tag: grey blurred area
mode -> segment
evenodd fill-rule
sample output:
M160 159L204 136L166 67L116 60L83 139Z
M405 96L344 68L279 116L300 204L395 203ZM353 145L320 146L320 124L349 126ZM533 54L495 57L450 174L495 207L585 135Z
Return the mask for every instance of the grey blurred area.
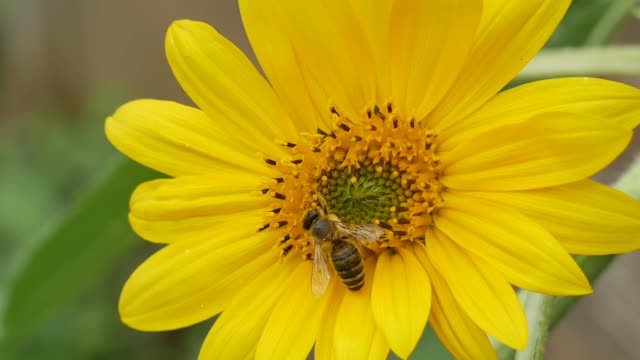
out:
M4 86L0 90L0 132L14 125L9 122L36 107L51 103L62 104L63 112L76 115L94 93L104 87L113 88L125 95L125 99L146 98L170 99L185 103L190 103L173 77L164 55L164 36L167 28L173 20L187 18L205 21L213 25L249 55L251 51L243 29L235 0L122 0L100 1L70 0L22 0L3 3L3 29L1 74ZM620 256L595 285L595 293L582 299L552 335L547 353L546 359L640 359L640 301L640 253ZM640 151L640 147L637 139L624 156L596 179L605 182L612 182ZM618 41L639 43L640 39L640 28L636 22L629 23ZM638 79L618 79L639 86Z
M164 55L164 38L166 30L173 20L185 18L204 21L215 25L218 30L245 51L250 48L243 30L236 2L228 0L193 0L180 2L167 0L101 1L67 0L21 0L5 3L5 22L7 31L5 53L7 57L4 64L8 91L2 111L19 111L34 107L39 103L55 101L63 103L68 111L74 112L87 100L87 96L100 87L109 86L125 91L130 99L144 97L188 101L173 77Z

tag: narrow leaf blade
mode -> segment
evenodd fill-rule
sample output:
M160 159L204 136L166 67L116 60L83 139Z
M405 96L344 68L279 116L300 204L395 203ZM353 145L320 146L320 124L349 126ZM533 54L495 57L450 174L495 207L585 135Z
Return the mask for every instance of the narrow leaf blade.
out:
M130 228L127 218L129 197L136 185L144 181L159 177L160 175L129 160L122 160L118 162L104 180L82 199L42 241L25 262L15 277L9 290L5 307L2 316L2 344L8 346L16 343L28 336L50 315L56 311L59 307L72 300L94 283L120 259L124 253L136 245L136 237Z

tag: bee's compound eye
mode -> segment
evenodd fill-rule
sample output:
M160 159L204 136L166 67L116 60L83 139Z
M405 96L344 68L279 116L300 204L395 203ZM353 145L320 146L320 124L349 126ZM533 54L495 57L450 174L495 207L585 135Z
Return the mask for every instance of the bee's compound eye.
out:
M308 211L305 215L303 219L303 229L305 230L309 230L314 221L319 217L319 214L317 210L313 209L313 210Z

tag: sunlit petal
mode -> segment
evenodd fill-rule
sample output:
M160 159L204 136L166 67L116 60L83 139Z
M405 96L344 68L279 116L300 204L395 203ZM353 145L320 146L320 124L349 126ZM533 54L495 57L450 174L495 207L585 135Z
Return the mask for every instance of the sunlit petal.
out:
M193 236L206 231L214 232L216 226L238 222L240 217L242 226L257 229L264 224L264 213L269 204L268 199L256 197L255 192L260 180L254 177L225 174L202 176L186 176L173 179L160 179L144 183L137 187L131 198L129 218L132 226L141 237L154 242L167 243Z
M427 271L433 288L432 305L429 323L443 344L456 359L465 360L474 360L480 358L490 360L498 360L497 355L486 334L468 317L466 313L457 303L447 284L447 279L441 276L429 261L424 247L418 244L415 248L417 258Z
M621 192L589 180L584 180L579 182L555 187L519 192L499 192L473 193L472 195L516 209L534 220L557 238L561 245L571 253L597 255L628 252L640 249L640 202Z
M474 322L484 330L502 342L515 348L524 349L527 343L527 323L524 312L513 289L500 273L487 266L481 261L476 260L439 230L435 229L428 238L426 251L432 264L446 280L449 288L460 306Z
M174 74L185 91L198 106L223 129L225 133L237 134L239 139L244 145L257 151L267 151L277 154L282 150L272 139L296 139L298 133L284 111L270 86L244 54L232 43L207 24L195 21L181 20L173 23L167 32L165 44L167 58Z
M318 299L310 290L310 285L304 286L310 282L311 262L304 262L297 267L286 286L286 290L277 301L258 342L256 352L256 359L295 359L304 358L313 347L320 325L332 297L332 292L328 292Z
M458 144L464 143L470 140L474 133L492 128L520 122L537 114L559 112L569 113L589 117L596 116L604 121L604 125L619 126L634 128L640 123L640 90L624 84L603 79L579 77L580 78L562 78L545 80L528 83L499 93L471 115L445 131L441 135L438 147L441 151L449 151ZM473 128L474 132L468 131Z
M526 190L564 184L583 179L601 170L620 154L627 146L632 136L631 129L618 125L611 125L601 118L565 113L550 113L535 116L518 123L496 126L486 131L466 130L475 133L465 142L460 144L448 152L442 152L440 161L445 164L441 181L445 186L458 190L491 190L495 191Z
M168 245L150 257L134 271L122 290L119 307L122 320L128 325L137 329L148 331L170 330L194 324L214 316L226 307L243 283L259 273L267 266L277 261L275 254L268 252L271 246L273 234L242 230L229 226L220 226L215 236L203 236L176 242Z
M217 320L207 336L199 355L199 359L203 360L214 359L241 359L246 358L254 354L256 345L277 300L285 289L296 267L295 262L290 261L284 264L278 263L264 268L255 278L251 279L233 295L229 305Z
M378 259L374 276L371 299L371 304L374 317L382 330L392 350L402 358L408 358L415 347L425 328L429 312L431 299L431 287L425 270L416 259L414 254L404 249L398 249L383 252Z
M456 82L441 103L429 117L429 126L441 130L448 128L479 108L483 103L493 96L515 77L543 46L551 35L562 18L570 4L571 0L533 0L523 1L485 0L482 21L471 53Z
M528 290L553 295L578 295L587 294L592 291L587 278L572 258L546 230L528 218L513 210L494 203L476 199L458 192L449 192L447 196L446 207L440 210L434 218L436 227L462 247L485 259L488 263L501 272L509 282Z
M455 80L471 49L481 15L482 1L451 0L449 1L394 1L391 13L390 51L392 80L392 98L394 103L405 116L421 120L438 104Z
M274 173L255 156L255 151L248 151L244 148L237 146L237 140L232 136L224 135L212 121L200 110L168 101L152 100L136 100L121 106L106 122L105 126L107 137L114 146L133 159L151 168L172 176L203 174L214 172L240 173L249 176L256 174L270 175Z

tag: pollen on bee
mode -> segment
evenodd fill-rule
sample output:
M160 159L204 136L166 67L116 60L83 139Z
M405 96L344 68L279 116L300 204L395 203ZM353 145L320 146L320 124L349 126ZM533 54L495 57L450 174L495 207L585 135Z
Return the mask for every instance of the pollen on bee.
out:
M357 182L357 178L358 177L355 176L351 177L350 181L352 184L356 184Z

